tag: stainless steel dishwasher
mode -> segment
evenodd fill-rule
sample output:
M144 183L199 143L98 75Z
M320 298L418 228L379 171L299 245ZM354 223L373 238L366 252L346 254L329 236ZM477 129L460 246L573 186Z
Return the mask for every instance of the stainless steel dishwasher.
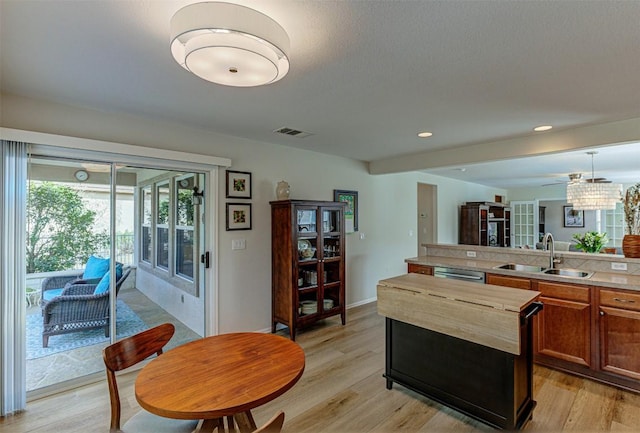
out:
M433 276L435 277L453 279L479 283L484 284L485 282L485 274L484 272L460 269L444 267L439 267L435 266Z

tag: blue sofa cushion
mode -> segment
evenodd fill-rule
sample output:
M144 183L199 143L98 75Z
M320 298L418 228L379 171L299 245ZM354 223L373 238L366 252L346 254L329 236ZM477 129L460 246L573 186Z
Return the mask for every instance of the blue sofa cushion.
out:
M55 289L45 290L42 295L44 301L49 301L55 297L59 296L65 288L59 288Z
M109 291L110 285L110 272L107 272L102 278L96 287L94 291L94 295L97 294L101 294ZM116 282L121 278L123 273L123 269L122 264L118 263L116 266Z
M102 258L95 256L91 256L86 263L84 272L82 278L85 280L102 278L109 271L110 261L108 258Z

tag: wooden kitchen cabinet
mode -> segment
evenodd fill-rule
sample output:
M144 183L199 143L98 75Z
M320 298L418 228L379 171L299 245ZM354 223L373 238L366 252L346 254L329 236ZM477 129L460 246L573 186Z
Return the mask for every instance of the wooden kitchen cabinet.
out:
M600 358L600 370L638 380L640 380L640 293L620 290L600 289L598 310L599 318Z
M285 324L289 329L291 339L295 340L296 330L331 316L340 315L343 326L345 322L345 246L344 203L340 202L289 200L271 201L272 243L272 332L275 332L277 323Z
M492 274L486 273L486 284L491 284L500 286L509 287L528 290L531 289L531 280L527 278L505 276L503 275Z
M544 304L543 311L534 318L534 350L537 361L545 364L548 357L591 368L592 361L591 288L587 286L551 282L538 280L534 288L541 293L540 301Z
M429 266L416 264L412 263L408 263L408 273L417 273L425 275L433 275L433 267Z

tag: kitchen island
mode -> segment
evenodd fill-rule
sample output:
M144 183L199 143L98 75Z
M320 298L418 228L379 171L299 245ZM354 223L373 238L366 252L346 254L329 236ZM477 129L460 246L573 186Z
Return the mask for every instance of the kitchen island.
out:
M385 376L389 390L395 382L495 427L506 429L520 429L531 418L535 403L532 394L532 330L530 318L542 307L536 300L540 293L490 285L483 285L416 274L408 274L380 281L377 287L379 314L386 317L386 357Z

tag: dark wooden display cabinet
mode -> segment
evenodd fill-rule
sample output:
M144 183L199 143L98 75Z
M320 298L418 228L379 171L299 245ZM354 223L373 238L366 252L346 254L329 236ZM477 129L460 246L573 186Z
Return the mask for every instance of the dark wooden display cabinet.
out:
M345 260L344 203L339 202L292 200L271 201L272 231L272 332L275 332L277 323L285 324L289 329L291 339L295 340L296 330L331 316L340 315L343 326L346 320L345 309Z
M490 246L505 247L510 247L510 231L511 209L500 204L484 202L468 202L460 207L459 236L459 244Z

